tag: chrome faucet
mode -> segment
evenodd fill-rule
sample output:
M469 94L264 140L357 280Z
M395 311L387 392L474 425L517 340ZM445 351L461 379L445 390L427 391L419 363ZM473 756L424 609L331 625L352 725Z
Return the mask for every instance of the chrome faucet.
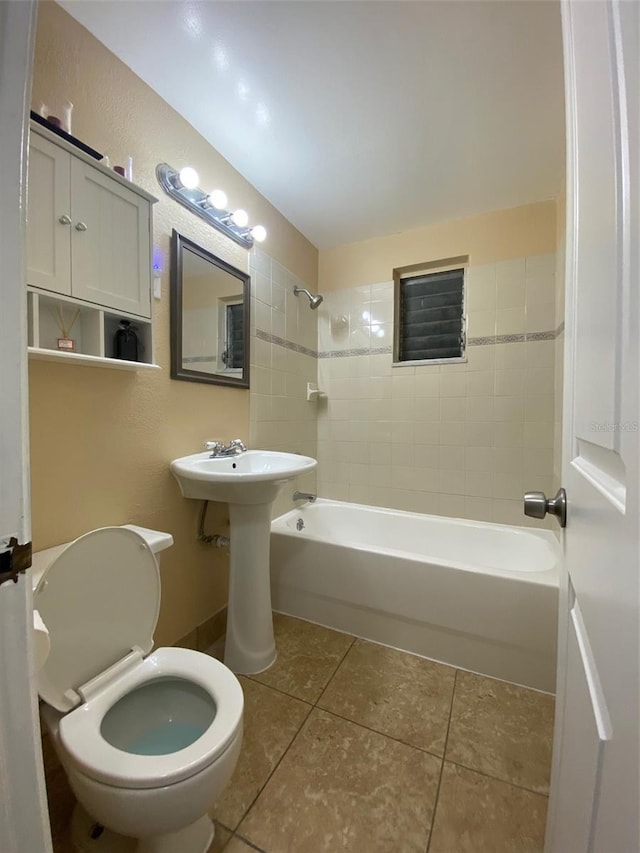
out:
M318 497L314 494L301 492L299 491L294 491L292 499L293 501L304 500L311 502L314 502Z
M230 457L239 455L241 453L246 451L247 449L241 439L234 439L230 441L228 446L225 446L223 441L209 441L205 442L204 446L206 450L210 450L211 454L209 458Z

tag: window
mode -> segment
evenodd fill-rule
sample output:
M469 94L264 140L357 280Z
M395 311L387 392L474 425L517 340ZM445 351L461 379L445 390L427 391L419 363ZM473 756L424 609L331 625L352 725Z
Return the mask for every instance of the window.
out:
M396 312L394 362L399 363L460 359L464 358L465 342L464 296L465 267L429 273L396 272Z
M229 371L242 370L244 358L244 307L242 302L224 305L224 310L218 313L225 326L221 338L223 349L220 358L224 366L222 369Z

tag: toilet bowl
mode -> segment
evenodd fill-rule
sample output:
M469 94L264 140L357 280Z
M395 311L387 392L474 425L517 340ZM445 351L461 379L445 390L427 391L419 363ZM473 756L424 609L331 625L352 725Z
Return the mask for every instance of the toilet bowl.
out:
M243 694L238 680L221 662L199 652L178 648L152 649L160 602L160 577L155 554L173 544L170 535L131 526L96 529L66 546L34 555L34 567L47 563L34 591L34 603L49 631L51 646L48 658L37 676L39 694L44 703L42 717L83 812L73 823L77 850L132 851L143 853L206 853L213 839L213 824L207 813L228 783L237 763L242 740Z

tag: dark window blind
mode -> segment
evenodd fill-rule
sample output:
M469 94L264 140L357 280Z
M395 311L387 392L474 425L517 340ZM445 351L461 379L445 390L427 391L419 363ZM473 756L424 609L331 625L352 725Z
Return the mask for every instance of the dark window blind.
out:
M228 335L227 340L226 366L229 368L243 368L244 336L244 305L240 303L227 306L227 331Z
M460 269L441 273L427 274L400 279L399 308L400 317L398 357L400 361L425 360L461 357L463 353L463 292L464 270Z

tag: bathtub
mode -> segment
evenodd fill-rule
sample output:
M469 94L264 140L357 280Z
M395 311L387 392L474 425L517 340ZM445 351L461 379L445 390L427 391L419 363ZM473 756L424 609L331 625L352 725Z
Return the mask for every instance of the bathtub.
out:
M411 513L321 499L288 512L271 522L271 570L273 609L458 667L546 691L555 690L559 546L552 532Z

